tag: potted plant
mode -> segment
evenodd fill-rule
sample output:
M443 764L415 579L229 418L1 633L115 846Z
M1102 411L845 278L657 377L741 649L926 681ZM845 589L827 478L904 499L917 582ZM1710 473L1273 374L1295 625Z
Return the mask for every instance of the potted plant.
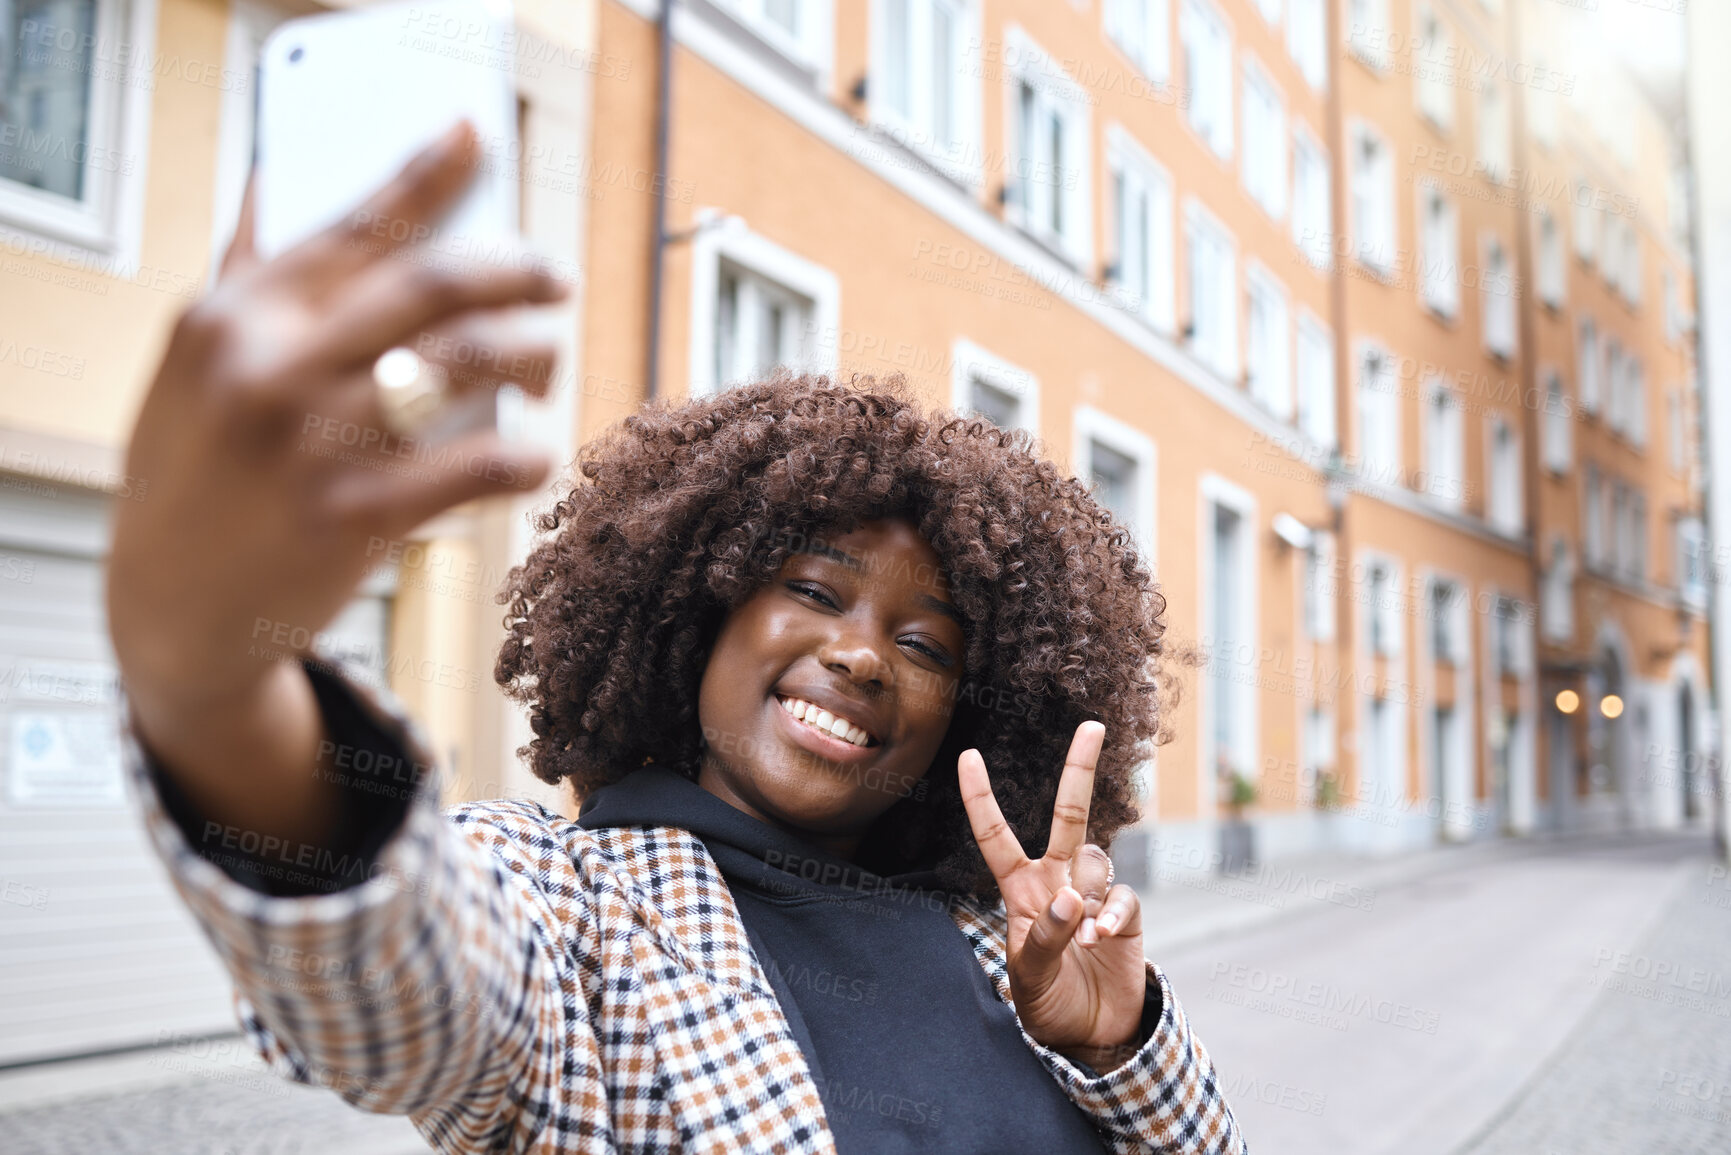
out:
M1245 817L1245 810L1256 801L1257 786L1246 776L1223 759L1217 768L1228 816L1220 829L1221 872L1230 874L1256 865L1255 828Z

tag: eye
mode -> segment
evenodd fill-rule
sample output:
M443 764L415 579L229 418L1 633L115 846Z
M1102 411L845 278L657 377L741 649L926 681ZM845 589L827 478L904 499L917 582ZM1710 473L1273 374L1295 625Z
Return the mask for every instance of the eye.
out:
M823 587L810 582L796 581L786 583L789 589L813 600L828 608L834 609L839 608L837 604Z
M918 636L901 639L904 644L946 667L953 665L954 660L946 650L929 643Z

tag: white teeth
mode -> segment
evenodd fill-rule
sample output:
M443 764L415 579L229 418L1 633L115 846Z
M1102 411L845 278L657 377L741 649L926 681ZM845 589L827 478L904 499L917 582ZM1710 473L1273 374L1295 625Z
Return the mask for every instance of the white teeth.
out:
M870 735L865 730L814 705L801 699L781 698L780 702L784 709L797 719L831 735L854 745L864 747L870 744Z

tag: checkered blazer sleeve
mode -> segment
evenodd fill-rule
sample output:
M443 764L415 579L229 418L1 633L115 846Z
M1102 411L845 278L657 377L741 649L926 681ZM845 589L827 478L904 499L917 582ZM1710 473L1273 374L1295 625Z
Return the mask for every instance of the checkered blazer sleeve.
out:
M1122 1065L1102 1075L1037 1042L1024 1030L1022 1036L1075 1103L1090 1116L1116 1155L1246 1155L1247 1147L1203 1044L1194 1034L1166 978L1154 963L1146 962L1149 997L1160 999L1159 1014L1144 1045ZM992 911L964 903L960 922L1002 1000L1012 1006L1005 952L1005 915L1001 902Z
M128 772L151 840L183 897L236 983L236 1011L254 1047L276 1073L297 1082L329 1087L352 1105L374 1112L410 1115L434 1148L445 1152L522 1151L550 1129L567 1141L559 1149L609 1153L614 1147L598 1048L576 970L584 942L592 938L585 892L574 884L567 857L561 872L554 814L534 804L506 803L445 817L430 783L420 785L399 827L366 868L363 881L347 889L305 896L272 896L238 882L194 849L165 809L150 774L147 750L128 732ZM411 748L423 748L406 722Z

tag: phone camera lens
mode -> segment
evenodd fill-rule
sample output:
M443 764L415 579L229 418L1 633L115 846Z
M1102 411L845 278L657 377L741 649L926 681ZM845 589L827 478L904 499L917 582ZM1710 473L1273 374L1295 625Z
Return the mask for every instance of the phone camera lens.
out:
M289 63L297 63L304 57L304 48L297 46L290 50L288 57Z

